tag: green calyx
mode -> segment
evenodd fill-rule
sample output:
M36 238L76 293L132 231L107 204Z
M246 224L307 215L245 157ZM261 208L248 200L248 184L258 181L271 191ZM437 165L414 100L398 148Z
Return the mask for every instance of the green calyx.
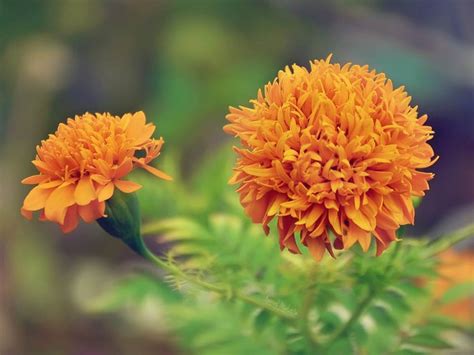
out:
M121 240L137 253L142 255L142 242L140 232L140 213L138 200L135 193L124 193L116 189L112 197L106 201L105 217L97 219L98 224L109 234Z

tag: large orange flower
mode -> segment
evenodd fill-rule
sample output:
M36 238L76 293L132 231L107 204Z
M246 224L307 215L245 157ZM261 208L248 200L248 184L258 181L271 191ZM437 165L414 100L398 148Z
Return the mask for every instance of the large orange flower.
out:
M68 120L66 124L60 124L56 132L38 146L36 158L32 162L40 173L24 179L21 183L36 185L25 198L21 211L24 216L31 219L33 211L41 211L40 219L58 223L64 232L72 231L77 225L80 217L88 223L104 216L105 201L112 197L115 187L126 193L131 193L141 188L139 184L123 179L136 167L142 168L162 179L171 180L169 176L148 164L159 155L164 142L162 138L156 139L151 138L156 127L151 123L147 124L144 112L138 112L134 114L126 114L119 118L108 113L92 115L88 113Z
M357 242L367 252L374 234L378 256L396 237L395 231L402 225L414 222L414 211L411 196L423 196L433 174L418 171L433 164L433 150L427 142L433 135L431 127L425 125L427 115L418 116L417 107L410 106L410 98L402 87L394 89L391 81L383 74L370 70L368 66L331 64L329 59L311 62L309 69L295 65L280 72L275 80L265 86L264 92L259 90L257 99L251 101L251 107L231 108L227 118L231 123L224 127L224 131L240 138L243 148L234 148L239 157L230 183L239 185L240 201L253 222L262 224L267 235L269 222L276 216L281 248L300 253L294 235L299 235L302 244L308 247L314 257L319 260L327 250L333 255L332 248L347 249Z

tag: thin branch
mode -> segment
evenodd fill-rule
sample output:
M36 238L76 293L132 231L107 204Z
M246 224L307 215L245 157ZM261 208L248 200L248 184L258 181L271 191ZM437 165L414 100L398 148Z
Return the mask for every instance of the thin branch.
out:
M324 344L326 348L330 347L338 338L346 336L352 327L358 320L368 307L372 301L375 297L377 293L375 289L371 288L365 297L358 305L347 322L344 324L330 336L328 340Z
M440 237L433 241L428 245L427 252L427 257L431 257L444 251L465 240L472 238L474 235L474 223L473 223L446 235Z
M296 315L293 313L275 305L245 294L239 291L233 292L226 287L213 284L200 279L186 273L175 265L165 262L154 254L146 245L141 237L139 239L139 246L142 257L143 256L152 263L166 271L182 279L209 291L236 298L248 303L267 310L280 317L292 321L296 319Z

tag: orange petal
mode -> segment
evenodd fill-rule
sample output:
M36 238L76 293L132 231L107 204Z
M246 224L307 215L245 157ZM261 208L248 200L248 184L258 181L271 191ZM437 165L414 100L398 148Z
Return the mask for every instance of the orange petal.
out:
M110 181L110 179L103 176L104 175L97 174L93 174L92 176L91 174L91 179L96 182L100 184L101 185L105 185L109 183Z
M96 198L96 192L90 177L88 176L83 176L79 181L75 189L74 196L76 203L81 206L89 204L92 200Z
M157 169L151 166L143 164L143 165L140 166L143 168L154 175L160 178L165 180L172 181L173 179L172 177Z
M31 220L32 218L32 212L24 209L25 208L21 208L20 213L21 211L22 217L23 215L26 219Z
M111 198L113 194L114 190L114 183L112 182L110 182L106 185L99 191L98 196L98 201L100 202L105 201Z
M258 200L255 200L250 203L245 209L245 210L247 214L252 220L252 222L257 223L262 223L263 220L269 204L269 200L268 196L264 196L264 197Z
M396 230L399 226L399 225L389 214L382 210L377 214L376 220L377 222L377 227L384 229L391 229Z
M74 195L75 185L70 184L65 186L61 186L57 188L51 193L46 202L45 207L45 215L48 220L56 222L60 224L64 224L64 220L66 215L67 208L75 203Z
M46 202L48 198L54 189L43 189L38 185L29 192L24 201L23 209L30 211L34 211L39 210L45 207Z
M21 182L23 184L29 184L31 185L38 184L45 181L49 179L50 178L46 175L34 175L23 179Z
M125 193L130 193L134 192L138 190L142 187L142 185L135 183L131 181L123 180L117 180L115 181L114 182L115 186L120 190Z
M86 223L90 223L104 216L105 202L100 202L97 200L95 200L91 202L86 206L78 206L78 211L79 215Z
M322 205L314 205L309 213L306 218L306 226L307 228L311 228L316 222L320 216L324 213L325 209Z
M38 185L40 188L44 189L48 189L58 187L59 185L63 185L70 184L70 182L68 182L66 183L61 180L53 180L51 181L42 183Z
M341 225L339 215L337 210L331 209L330 211L329 209L328 218L330 223L333 228L335 233L338 235L342 235L342 227Z
M284 245L291 253L296 254L301 254L301 252L298 247L295 240L295 236L293 235L289 236L291 237L286 238L285 242L284 240Z
M345 207L345 211L348 218L350 219L357 225L361 228L367 231L372 231L375 227L376 226L371 224L376 221L373 217L373 221L370 219L360 210L355 209L355 207L351 205L349 205Z
M371 238L372 240L370 233L366 232L363 235L359 236L358 241L362 248L364 252L367 252L369 248L371 243Z
M143 111L135 112L132 117L129 117L129 121L126 128L126 134L128 138L130 138L135 146L141 146L150 139L156 127L152 123L146 124L146 119L145 115Z
M74 205L67 208L67 210L66 215L64 221L64 223L60 225L61 229L64 233L68 233L75 229L77 227L79 219L78 216L77 207L78 206Z
M374 233L376 237L377 250L376 255L379 256L383 253L383 251L387 249L391 242L397 240L395 230L388 230L377 228L374 232Z
M114 176L115 179L120 179L125 176L131 172L133 168L133 164L131 159L126 159L117 169Z
M311 254L316 261L320 261L323 258L326 248L324 241L322 236L314 238L308 238L306 239L308 248Z

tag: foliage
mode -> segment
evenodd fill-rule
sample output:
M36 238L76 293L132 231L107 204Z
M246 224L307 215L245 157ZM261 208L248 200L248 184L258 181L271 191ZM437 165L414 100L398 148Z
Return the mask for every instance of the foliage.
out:
M280 252L275 234L265 237L262 230L250 222L239 207L233 192L226 186L222 166L230 163L228 156L220 152L211 164L205 165L193 178L193 191L188 191L180 184L158 192L146 191L141 197L146 215L151 216L162 201L171 201L176 194L189 195L189 199L177 199L174 204L174 216L146 223L143 228L149 243L152 239L158 242L164 262L173 270L177 266L181 272L171 272L163 278L150 273L124 276L95 301L93 311L114 311L133 301L138 308L142 300L153 297L161 303L167 331L176 335L187 352L202 354L304 354L319 351L325 354L357 353L378 354L428 354L437 349L444 349L452 346L446 334L461 329L456 321L436 313L439 306L473 294L471 285L460 285L451 289L439 300L432 298L431 285L436 276L437 259L435 255L449 238L433 243L423 240L407 238L399 242L378 258L366 255L357 249L338 255L335 260L327 257L317 264L309 255L293 255L286 251ZM198 285L199 281L204 281L207 285Z

